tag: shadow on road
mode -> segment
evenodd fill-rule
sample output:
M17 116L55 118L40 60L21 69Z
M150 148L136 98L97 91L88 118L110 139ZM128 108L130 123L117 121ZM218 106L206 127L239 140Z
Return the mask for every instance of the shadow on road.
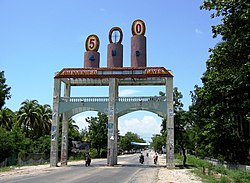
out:
M153 165L137 164L119 164L112 166L108 166L107 164L101 163L94 163L96 164L92 164L88 167L133 167L148 168L163 168L167 167L163 165ZM68 165L68 167L85 167L85 164L78 164L76 165ZM87 166L86 168L88 168Z

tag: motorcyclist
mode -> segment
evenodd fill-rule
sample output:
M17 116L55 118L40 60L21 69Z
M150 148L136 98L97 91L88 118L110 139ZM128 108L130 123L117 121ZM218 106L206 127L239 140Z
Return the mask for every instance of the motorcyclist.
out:
M156 165L158 160L158 156L156 152L154 156L153 155L154 164Z
M144 161L144 156L142 152L139 157L139 161L142 165Z
M86 154L85 166L90 166L91 161L91 157L88 151Z

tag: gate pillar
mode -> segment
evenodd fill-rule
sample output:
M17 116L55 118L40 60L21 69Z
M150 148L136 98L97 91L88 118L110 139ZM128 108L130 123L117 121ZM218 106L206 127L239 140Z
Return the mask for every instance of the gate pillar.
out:
M51 145L50 162L50 166L52 167L56 167L58 162L58 143L59 125L59 113L58 115L59 107L59 103L61 87L61 80L57 78L55 78L54 80L54 84L53 101L53 107L52 118L51 135Z
M67 112L65 112L63 113L62 126L62 132L61 149L61 166L65 166L67 165L68 153L68 122L69 118ZM65 84L64 87L64 96L65 98L69 98L70 96L70 88L71 88L69 84Z
M167 79L166 86L167 105L167 130L166 155L166 162L167 168L171 168L170 169L175 167L174 160L174 118L173 99L173 77L169 77L165 79Z
M117 165L117 147L118 129L118 117L116 109L116 102L118 95L118 82L116 78L110 78L109 81L109 97L108 116L108 144L107 161L107 165L112 166L114 166L116 163Z

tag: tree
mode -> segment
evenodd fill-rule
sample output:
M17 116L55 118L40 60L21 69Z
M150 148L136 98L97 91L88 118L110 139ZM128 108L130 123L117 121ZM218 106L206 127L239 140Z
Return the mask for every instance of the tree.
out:
M162 147L164 146L165 148L166 144L166 136L165 136L162 134L156 134L151 138L152 140L152 141L150 145L154 150L155 151L157 152L162 151Z
M17 120L20 126L26 129L26 135L31 137L34 138L38 138L42 136L43 135L49 135L50 133L51 124L52 116L52 111L50 106L46 104L44 105L40 105L37 100L27 100L21 103L21 106L17 114ZM28 133L31 132L30 134Z
M144 141L138 134L131 132L127 132L124 136L120 136L119 143L119 148L123 151L130 151L134 149L134 150L141 149L141 146L137 146L130 143L133 142L145 143L145 139Z
M14 148L14 142L12 138L10 138L10 133L12 132L5 130L7 129L3 128L0 126L0 154L1 154L0 158L0 162L4 161L4 160L10 156L12 151Z
M22 105L18 112L17 119L19 125L26 129L26 134L28 137L29 133L28 135L30 129L33 130L34 130L34 128L38 126L38 122L40 119L38 108L38 101L36 100L27 100L21 103L21 105Z
M68 122L68 138L69 148L70 150L73 146L72 141L79 141L83 140L80 132L79 131L79 127L77 126L75 121L71 118L70 118Z
M88 128L89 132L88 136L91 142L91 147L95 148L97 150L97 154L99 158L101 155L101 150L103 149L107 149L107 135L108 131L107 126L108 122L108 118L106 114L98 112L97 117L86 118L86 122L90 123L89 124Z
M38 123L38 126L36 130L40 129L39 130L39 134L44 135L49 135L50 133L51 128L52 114L52 110L50 106L51 105L46 104L44 105L39 105L37 106L38 114L40 119Z
M189 148L193 149L192 143L193 145L193 143L190 137L192 136L192 127L190 121L189 112L183 110L183 104L181 100L183 97L182 93L178 91L178 87L174 87L173 90L173 95L174 115L174 121L175 147L179 148L180 149L182 153L184 158L183 161L183 166L186 166L186 158L187 160L186 151ZM154 144L160 144L162 143L161 139L166 139L167 132L166 127L166 119L163 119L162 122L161 126L162 128L161 132L162 136L156 136L152 139ZM162 96L163 96L166 94L162 92L158 93ZM159 145L154 145L157 147L154 147L160 149ZM164 144L165 146L165 141Z
M0 126L5 128L10 131L11 130L13 125L15 122L15 113L11 111L11 110L7 108L2 108L4 109L0 110Z
M14 123L12 129L10 133L10 139L14 142L13 147L13 151L11 152L18 154L20 151L23 154L32 153L34 148L33 145L33 144L35 141L29 138L25 137L25 134L22 128L21 129L19 125L16 121L16 123Z
M204 154L232 162L238 162L246 164L249 156L250 138L249 130L250 102L249 92L250 90L250 29L250 4L249 0L221 1L206 0L201 7L202 9L215 11L211 14L211 18L220 17L222 23L212 27L213 37L221 36L222 41L209 51L212 53L206 63L207 68L202 78L203 86L196 88L193 94L192 117L196 127L203 130L197 138L198 147L203 149ZM198 117L195 120L193 116Z
M6 100L10 99L11 95L10 94L10 89L12 88L7 86L9 85L5 84L6 80L4 76L4 71L0 71L0 110L1 110L5 103L5 99L8 99Z

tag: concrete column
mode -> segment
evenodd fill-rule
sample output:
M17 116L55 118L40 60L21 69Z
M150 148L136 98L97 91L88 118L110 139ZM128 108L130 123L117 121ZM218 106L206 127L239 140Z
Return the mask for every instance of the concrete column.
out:
M67 165L68 153L68 122L69 118L67 112L65 112L63 113L62 124L62 132L61 149L61 166L65 166ZM70 84L65 84L64 87L64 96L65 98L69 98L70 96Z
M131 37L131 67L145 67L147 66L146 51L146 37L142 35L135 35Z
M96 51L86 51L84 54L84 68L99 68L100 62L100 53Z
M110 43L109 45L108 43L107 62L107 67L123 67L123 45L120 43Z
M167 168L173 168L175 167L174 160L174 118L173 99L173 77L169 77L165 79L167 80L166 87L167 105L167 133L166 152L166 162Z
M107 165L112 166L114 166L116 163L117 165L117 141L118 125L116 109L116 99L118 95L118 83L116 78L110 78L109 81L109 101L108 120L108 144L107 161Z
M114 125L115 123L114 128L114 139L115 139L114 143L115 153L114 160L114 164L117 165L117 161L118 149L118 117L116 108L116 104L115 106L115 110L114 121L115 122ZM119 92L118 85L118 81L116 78L115 83L115 101L117 100L118 96L118 90Z
M50 166L52 167L56 167L58 162L58 143L59 125L59 113L58 115L59 107L59 102L61 90L61 80L59 79L54 79L54 84L53 101L53 107L52 118L51 135L51 145L50 162Z

